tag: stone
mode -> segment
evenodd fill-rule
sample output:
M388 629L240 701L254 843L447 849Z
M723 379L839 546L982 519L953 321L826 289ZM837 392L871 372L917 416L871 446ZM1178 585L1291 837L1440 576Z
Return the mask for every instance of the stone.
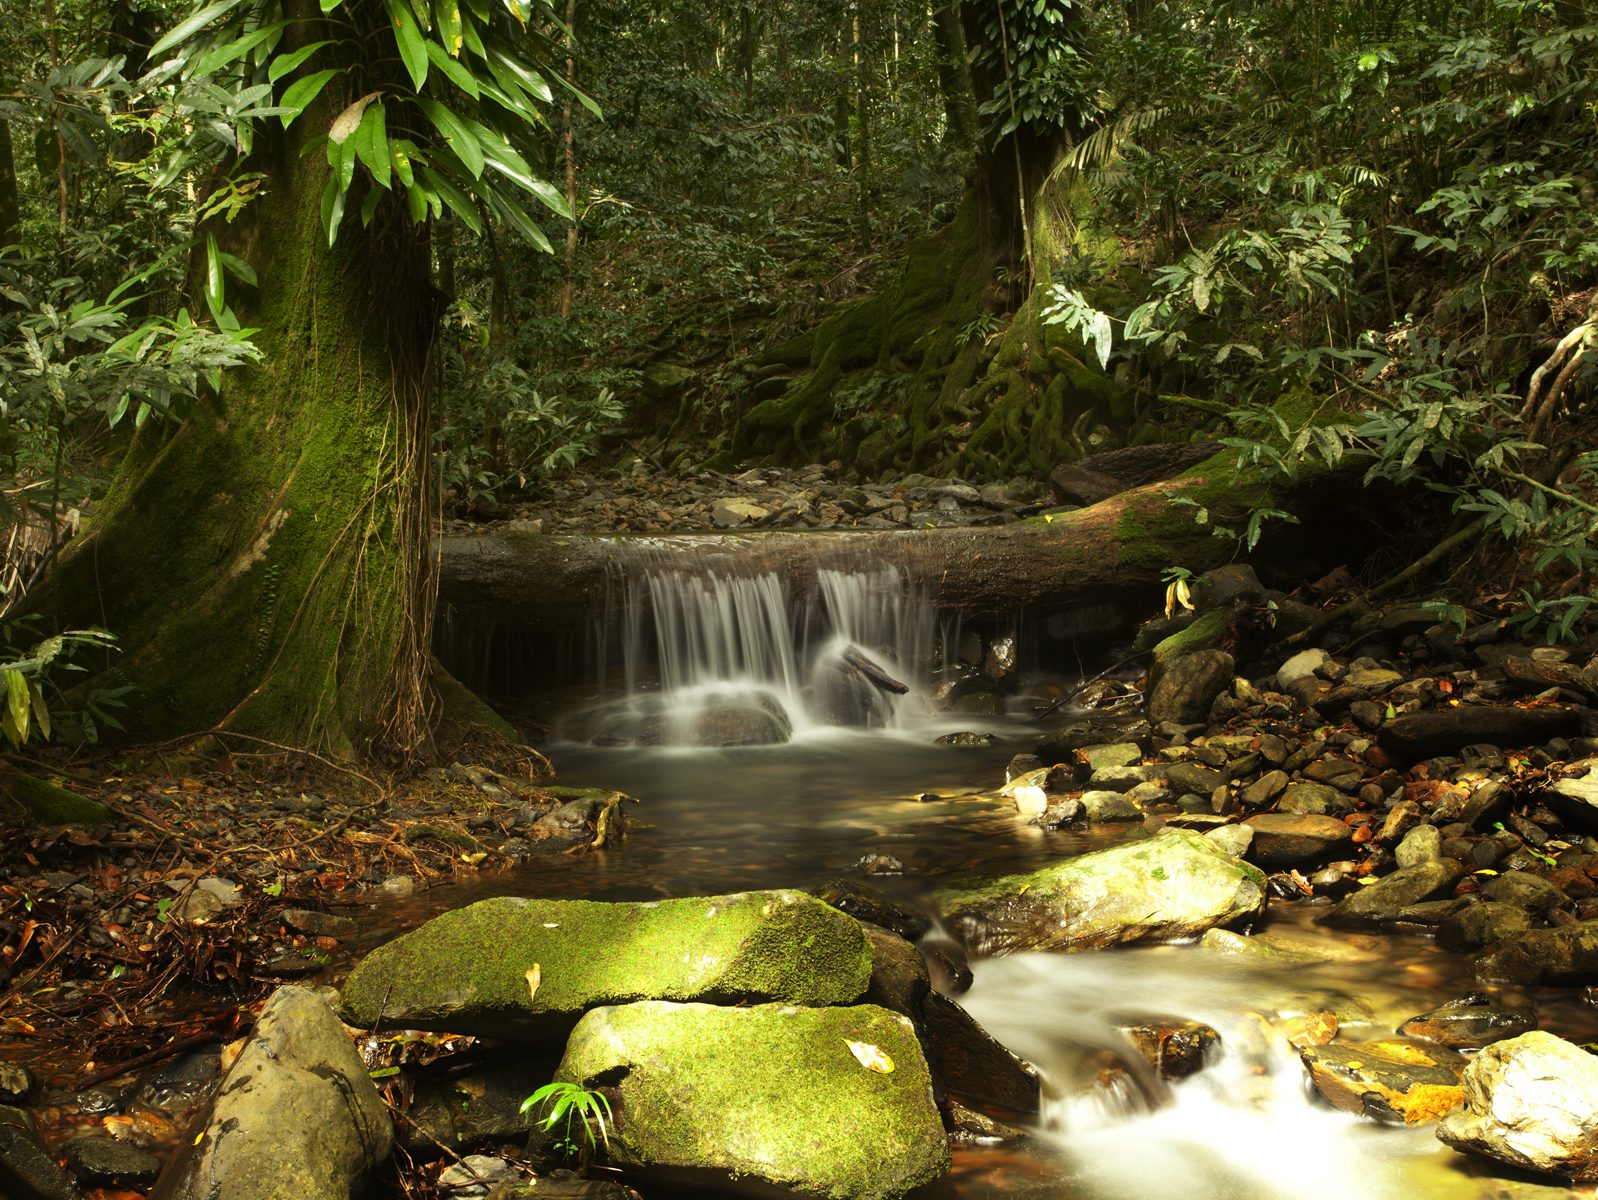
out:
M1213 1027L1197 1021L1182 1020L1138 1023L1120 1028L1159 1077L1166 1080L1179 1080L1197 1074L1220 1048L1220 1037Z
M930 930L932 922L926 915L904 907L885 892L854 879L839 878L828 882L812 892L817 898L864 923L868 923L890 931L912 941L919 938Z
M160 1159L138 1147L107 1136L80 1136L68 1140L62 1147L62 1152L77 1180L83 1184L95 1185L119 1183L136 1184L151 1183L158 1177L162 1165Z
M562 1081L608 1088L616 1120L601 1158L659 1184L699 1192L712 1188L765 1198L773 1189L832 1200L892 1200L947 1173L951 1160L927 1065L909 1019L874 1006L809 1008L770 1004L741 1008L650 1001L591 1010L574 1029L556 1076Z
M79 1200L80 1194L72 1180L38 1139L31 1116L22 1110L13 1108L0 1108L0 1195L12 1200Z
M1525 932L1531 928L1530 918L1524 909L1510 904L1485 901L1465 906L1443 919L1437 926L1437 941L1443 948L1458 953L1471 953Z
M862 1002L879 1006L919 1021L931 988L930 977L925 961L914 945L896 933L863 921L861 927L871 948L872 960L872 975Z
M1087 788L1125 793L1149 781L1149 773L1156 768L1138 766L1104 767L1094 771L1087 781Z
M1527 1013L1493 1006L1484 994L1474 993L1407 1020L1398 1027L1400 1035L1426 1040L1456 1049L1477 1049L1501 1040L1518 1036L1535 1028L1535 1018Z
M611 902L494 898L449 912L376 949L352 971L341 993L341 1012L352 1026L430 1029L538 1042L561 1038L587 1009L645 999L739 1003L849 1004L864 994L871 972L871 953L857 921L801 891L776 890L647 902Z
M1151 687L1148 703L1149 721L1156 723L1167 721L1189 723L1207 720L1214 699L1228 688L1235 673L1233 656L1221 650L1201 649L1175 657L1164 665Z
M1381 693L1403 682L1403 675L1396 671L1379 667L1366 667L1351 670L1345 678L1347 684L1369 693Z
M1404 908L1429 899L1454 885L1465 873L1465 867L1454 859L1437 859L1396 870L1387 876L1350 894L1319 920L1326 924L1347 927L1377 927L1387 921L1396 919Z
M1589 983L1598 973L1598 920L1587 920L1552 928L1531 930L1490 947L1475 959L1474 966L1478 979L1524 983L1576 984Z
M1021 776L1040 769L1045 765L1037 754L1023 753L1014 755L1006 767L1005 780L1006 784L1014 781Z
M1359 764L1340 756L1328 755L1306 765L1302 773L1307 780L1348 792L1356 791L1361 781L1362 770Z
M1266 897L1264 873L1234 858L1198 832L1167 828L1157 836L1078 856L1026 873L944 888L936 894L948 925L966 944L991 954L1050 949L1075 951L1136 942L1163 942L1196 936L1211 928L1256 918L1263 912Z
M1466 745L1484 742L1510 749L1542 744L1556 737L1572 737L1582 732L1579 712L1574 709L1497 707L1464 705L1456 708L1440 708L1401 714L1385 723L1377 736L1377 745L1394 760L1408 763L1456 753Z
M1231 857L1242 859L1248 854L1252 844L1254 832L1250 824L1227 824L1205 831L1204 836Z
M220 1195L232 1200L345 1200L362 1191L389 1154L394 1134L388 1111L342 1026L319 990L288 985L275 991L265 1004L252 1034L223 1080L201 1137L184 1143L168 1167L161 1195L168 1200L203 1200Z
M1598 1059L1576 1046L1549 1033L1534 1031L1487 1046L1474 1057L1464 1072L1464 1109L1439 1125L1437 1137L1457 1150L1480 1154L1521 1169L1588 1183L1598 1178Z
M716 502L711 509L711 520L718 528L734 528L746 525L757 524L770 519L771 515L769 510L742 498L727 498Z
M1466 1061L1463 1056L1447 1048L1414 1041L1395 1039L1360 1042L1339 1040L1323 1045L1301 1047L1300 1054L1316 1091L1334 1107L1388 1123L1412 1125L1435 1122L1462 1103L1463 1091L1460 1080Z
M1280 812L1296 814L1338 817L1354 811L1354 804L1341 790L1323 783L1307 782L1295 782L1288 786L1277 803L1277 808Z
M1262 808L1269 804L1288 787L1290 779L1286 773L1278 769L1273 769L1263 774L1244 789L1241 799L1244 805L1253 808ZM1287 811L1306 811L1302 809L1290 809Z
M1037 748L1037 753L1044 765L1075 761L1075 751L1091 746L1119 742L1134 742L1145 746L1153 733L1148 722L1135 717L1097 714L1090 714L1061 726L1048 735Z
M1480 892L1487 899L1515 906L1533 914L1541 914L1566 902L1567 897L1561 890L1541 877L1522 871L1506 871L1486 881Z
M1329 657L1326 651L1318 648L1312 648L1298 652L1286 660L1278 670L1276 676L1276 684L1279 689L1285 691L1302 680L1313 678L1320 667Z
M241 903L241 890L238 884L222 878L207 877L193 881L192 885L186 881L178 880L168 881L167 888L180 893L168 910L169 916L194 924L205 924Z
M0 1061L0 1103L7 1104L19 1103L25 1099L34 1086L34 1080L30 1071L22 1065L8 1062Z
M1577 768L1586 767L1585 775L1569 775L1554 782L1544 793L1549 805L1575 821L1584 828L1591 828L1598 824L1598 759L1586 759L1571 765Z
M309 909L289 908L282 911L281 918L286 925L308 935L341 938L353 937L359 930L359 924L351 918Z
M1024 817L1037 817L1042 815L1050 805L1047 793L1041 787L1030 785L1013 785L1005 790L1013 802L1018 813ZM1090 793L1094 795L1115 795L1118 800L1120 795L1113 793Z
M957 748L981 748L993 745L996 740L992 734L967 731L959 731L940 736L935 739L935 744Z
M490 1194L514 1187L523 1181L523 1176L505 1159L490 1155L472 1154L452 1163L441 1172L437 1180L440 1191L456 1200L485 1200Z
M1086 768L1089 774L1101 768L1116 768L1133 766L1139 763L1143 757L1141 747L1128 741L1084 748L1077 752L1079 760Z
M971 1100L999 1105L1019 1113L1033 1114L1040 1111L1042 1096L1042 1078L1036 1067L1013 1053L978 1024L958 1003L936 992L927 997L919 1034L937 1085Z
M1079 801L1088 820L1094 823L1137 820L1141 820L1144 814L1124 795L1118 792L1106 790L1087 790L1080 796Z
M1280 812L1258 814L1249 818L1249 825L1253 828L1252 861L1267 867L1294 866L1324 858L1350 845L1352 830L1341 821L1331 817Z
M1400 867L1407 867L1437 859L1442 856L1442 838L1440 830L1435 825L1423 824L1414 827L1406 834L1394 849L1395 860Z
M1177 762L1170 765L1165 772L1168 784L1174 790L1180 793L1207 794L1225 782L1225 777L1220 771L1192 762Z
M403 1127L407 1146L430 1155L429 1147L435 1142L456 1149L492 1142L525 1141L539 1115L521 1110L522 1103L539 1087L551 1080L555 1059L514 1055L487 1062L477 1062L441 1075L423 1075L413 1083L408 1126Z

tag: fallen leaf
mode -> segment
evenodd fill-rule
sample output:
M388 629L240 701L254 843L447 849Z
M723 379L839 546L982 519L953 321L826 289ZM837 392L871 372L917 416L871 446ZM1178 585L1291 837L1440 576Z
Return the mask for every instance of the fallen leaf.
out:
M859 1063L868 1070L884 1074L891 1073L894 1069L894 1064L890 1056L877 1045L845 1039L846 1044Z
M525 973L525 978L529 988L529 998L530 1002L534 1001L541 982L541 964L534 963Z

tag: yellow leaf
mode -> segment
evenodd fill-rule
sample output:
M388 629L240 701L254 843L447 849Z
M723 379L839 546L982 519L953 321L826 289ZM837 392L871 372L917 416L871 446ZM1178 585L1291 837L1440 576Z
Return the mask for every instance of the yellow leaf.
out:
M894 1069L894 1064L890 1056L877 1045L845 1039L846 1044L856 1059L862 1066L871 1071L884 1074L891 1073Z
M1018 890L1017 895L1023 895L1028 891L1031 885L1029 883L1021 886Z
M477 852L463 852L461 856L462 861L469 865L475 865L483 861L487 856L486 852L479 851Z
M525 978L529 988L529 996L530 1002L536 998L536 994L541 982L541 964L534 963L525 973Z

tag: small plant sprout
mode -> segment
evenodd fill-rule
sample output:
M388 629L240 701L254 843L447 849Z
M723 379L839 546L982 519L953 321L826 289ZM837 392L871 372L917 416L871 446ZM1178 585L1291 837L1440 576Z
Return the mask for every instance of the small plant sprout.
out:
M584 1163L601 1144L608 1146L609 1123L612 1116L608 1099L601 1093L571 1082L555 1081L540 1087L521 1104L521 1113L528 1113L542 1106L546 1110L540 1127L548 1132L561 1124L560 1134L554 1145L555 1150ZM580 1126L582 1141L578 1141L574 1124Z

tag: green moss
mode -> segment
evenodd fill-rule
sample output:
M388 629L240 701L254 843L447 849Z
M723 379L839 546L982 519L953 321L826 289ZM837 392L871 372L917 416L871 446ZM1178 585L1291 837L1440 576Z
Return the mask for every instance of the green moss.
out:
M951 1162L925 1059L909 1019L872 1005L817 1010L769 1004L741 1010L657 1002L591 1011L574 1030L556 1077L575 1083L614 1086L619 1116L606 1157L668 1184L706 1190L773 1191L834 1200L892 1200L945 1174ZM892 1070L870 1070L855 1056L851 1043L886 1055Z
M445 829L428 823L419 823L405 827L401 835L401 841L408 845L425 840L434 840L469 850L475 850L479 845L477 839L461 832Z
M372 1028L380 1024L540 1040L566 1029L579 1013L596 1006L652 998L733 1003L774 1000L803 1004L849 1004L866 991L872 956L856 921L801 892L773 891L643 903L494 899L447 913L373 952L353 971L342 992L342 1010L350 1023ZM536 965L540 973L536 992L530 990L526 973Z
M95 825L110 822L114 815L107 806L58 784L13 772L0 773L0 791L24 809L30 822L46 825Z
M1162 640L1152 649L1155 662L1162 663L1200 649L1209 649L1218 646L1226 630L1227 613L1218 609L1202 615L1185 628Z

